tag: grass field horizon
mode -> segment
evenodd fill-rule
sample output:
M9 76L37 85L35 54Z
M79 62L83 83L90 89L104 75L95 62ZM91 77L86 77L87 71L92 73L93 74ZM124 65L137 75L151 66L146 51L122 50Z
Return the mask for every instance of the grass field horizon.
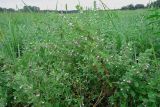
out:
M86 11L82 13L69 14L47 13L26 13L22 12L8 13L0 13L0 107L159 107L160 105L160 34L159 19L155 17L160 15L160 10L150 9L141 9L137 10L125 10L103 11Z

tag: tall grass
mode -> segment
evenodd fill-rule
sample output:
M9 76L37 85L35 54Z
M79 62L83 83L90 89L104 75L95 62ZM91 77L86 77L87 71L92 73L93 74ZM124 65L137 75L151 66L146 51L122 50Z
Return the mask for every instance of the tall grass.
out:
M157 24L149 25L151 21L147 19L148 14L152 14L155 12L146 10L124 11L120 11L94 11L75 14L29 13L12 13L14 14L1 13L0 16L1 20L0 33L1 37L0 42L0 81L0 103L2 107L9 106L17 107L22 106L33 106L37 107L41 106L50 107L59 107L74 106L87 107L91 106L96 107L103 107L107 106L122 107L148 106L155 107L160 105L159 86L160 79L159 69L160 65L159 56L159 36L156 32L160 30L156 28Z

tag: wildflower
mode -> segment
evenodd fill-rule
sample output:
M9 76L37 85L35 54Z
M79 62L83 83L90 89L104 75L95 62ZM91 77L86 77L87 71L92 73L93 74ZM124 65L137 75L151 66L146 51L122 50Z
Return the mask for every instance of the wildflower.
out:
M97 58L98 59L101 57L98 55Z
M103 41L104 41L104 39L100 39Z
M69 23L68 25L72 27L73 25L73 23Z
M67 19L65 18L67 17L63 16L64 19Z
M132 82L129 80L126 82L130 84Z
M146 64L146 69L145 67L146 70L149 69L150 65L151 64Z
M14 100L16 100L16 97L14 97Z
M87 37L83 38L87 41Z
M20 88L21 90L23 86L20 86Z
M41 94L36 94L36 97L39 97L40 95Z
M139 71L137 71L136 74L139 74Z
M32 87L30 86L27 88L32 89Z
M78 45L80 44L76 41L73 42L77 45Z

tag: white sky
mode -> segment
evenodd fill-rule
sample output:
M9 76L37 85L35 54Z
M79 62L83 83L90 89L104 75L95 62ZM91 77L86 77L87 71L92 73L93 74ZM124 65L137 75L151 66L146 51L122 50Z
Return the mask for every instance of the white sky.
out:
M111 9L122 8L120 7L125 6L129 4L142 4L146 5L148 3L152 1L155 1L153 0L101 0ZM54 9L56 8L56 4L57 0L23 0L27 5L36 6L40 7L42 10L45 9ZM16 5L19 7L17 8L22 8L24 5L21 0L0 0L0 7L11 8L12 8L16 9ZM65 4L69 5L68 6L68 9L71 10L75 9L75 7L78 3L78 0L58 0L58 10L61 10L65 9ZM83 5L84 9L86 7L91 7L89 8L93 7L93 1L95 0L79 0L82 7ZM101 5L99 1L100 0L96 0L97 2L97 6L100 7L101 7Z

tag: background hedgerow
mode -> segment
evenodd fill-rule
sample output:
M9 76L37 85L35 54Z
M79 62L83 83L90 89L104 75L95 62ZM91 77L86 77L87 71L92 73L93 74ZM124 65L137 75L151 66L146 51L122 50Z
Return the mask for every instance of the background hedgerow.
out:
M133 11L93 11L76 14L71 14L31 13L1 13L0 16L0 73L0 106L5 107L29 107L33 106L38 107L67 107L65 106L82 107L103 107L107 106L112 107L140 107L144 106L151 107L156 107L160 106L160 69L160 54L159 29L158 22L159 13L154 11L144 10L135 10Z

